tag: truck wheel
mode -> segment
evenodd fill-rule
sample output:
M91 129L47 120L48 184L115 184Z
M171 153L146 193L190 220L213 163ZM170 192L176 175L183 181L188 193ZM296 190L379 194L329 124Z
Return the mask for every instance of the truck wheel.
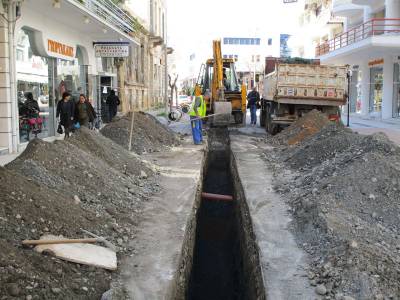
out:
M260 127L265 127L266 125L266 113L265 109L261 109L260 112Z
M243 113L241 112L235 112L234 115L234 119L236 124L242 124L243 122Z
M266 131L271 134L274 135L277 133L279 128L277 124L272 123L272 107L268 105L267 107L266 116Z

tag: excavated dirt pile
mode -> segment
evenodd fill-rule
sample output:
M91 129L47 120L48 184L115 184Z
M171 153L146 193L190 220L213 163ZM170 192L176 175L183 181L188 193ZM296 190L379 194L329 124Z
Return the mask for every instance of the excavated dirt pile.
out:
M316 110L312 110L303 117L299 119L290 126L286 128L281 132L277 135L273 137L272 142L277 144L294 145L299 143L308 137L312 136L318 132L324 127L331 123L326 115Z
M319 131L303 139L296 146L278 146L272 151L266 153L267 160L274 166L276 177L276 190L285 195L292 206L294 218L293 227L297 234L299 244L307 251L312 259L312 269L308 275L312 284L317 286L317 290L328 299L350 299L341 296L350 296L356 299L399 299L400 287L400 148L395 145L383 134L377 134L370 136L361 136L339 125L330 124L322 126Z
M164 126L154 117L148 114L142 112L134 113L134 122L132 140L132 151L138 154L156 152L164 150L169 146L179 145L179 139L176 133ZM130 115L126 115L106 125L101 131L101 133L126 149L128 148L130 137L131 120L132 120Z
M39 239L43 232L73 238L83 237L82 228L104 237L119 248L118 255L132 255L134 250L129 245L129 241L135 237L134 225L138 223L142 206L151 194L159 190L155 170L118 145L98 133L82 128L68 140L49 143L39 140L33 140L19 157L0 171L0 185L2 193L0 200L0 242L6 251L0 251L0 283L0 294L23 298L30 295L35 299L98 299L110 286L111 277L118 276L118 271L113 273L100 269L66 262L36 253L32 250L21 247L21 239Z

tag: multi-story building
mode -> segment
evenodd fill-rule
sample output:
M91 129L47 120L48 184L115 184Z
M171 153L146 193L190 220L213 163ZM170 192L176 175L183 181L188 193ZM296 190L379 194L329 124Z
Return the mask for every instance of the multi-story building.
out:
M363 115L385 119L400 117L400 1L396 0L333 0L331 4L330 9L333 15L343 18L343 24L341 32L322 40L320 44L316 46L316 57L320 59L322 63L349 65L352 71L351 89L350 93L351 105L351 111L358 112Z
M171 49L167 47L167 31L166 27L167 21L167 17L166 4L164 0L150 0L136 1L128 0L125 4L126 9L139 20L142 25L142 29L138 36L140 43L134 51L133 62L126 64L128 71L126 81L126 93L130 99L139 99L135 104L135 108L144 109L160 105L167 99L167 55L171 53Z
M110 0L28 0L22 1L12 0L4 1L0 2L1 25L0 30L0 122L0 153L17 152L26 145L27 139L25 132L19 126L19 109L23 104L27 92L31 92L38 101L44 123L40 138L52 137L57 135L56 105L64 91L70 92L75 99L81 94L85 94L100 114L106 114L105 100L111 89L115 90L121 98L125 112L133 105L141 108L156 105L166 99L166 79L165 72L167 49L165 45L166 37L165 19L166 13L164 0L150 0L143 10L148 11L148 18L140 21Z

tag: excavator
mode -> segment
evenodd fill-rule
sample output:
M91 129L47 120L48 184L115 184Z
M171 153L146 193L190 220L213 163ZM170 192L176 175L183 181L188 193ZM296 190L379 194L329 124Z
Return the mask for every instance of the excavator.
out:
M241 124L245 122L247 90L245 85L240 85L237 76L235 68L235 59L222 58L221 44L221 40L213 40L213 58L208 60L201 67L194 91L195 96L203 95L206 103L207 111L207 116L213 116L212 121L214 125L230 125L232 115L236 124Z

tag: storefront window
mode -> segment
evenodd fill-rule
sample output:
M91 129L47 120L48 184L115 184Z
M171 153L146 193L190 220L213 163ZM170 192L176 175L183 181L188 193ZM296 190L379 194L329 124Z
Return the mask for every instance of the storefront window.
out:
M383 68L381 67L374 67L370 69L370 75L371 73L370 79L371 83L370 90L370 105L369 109L370 113L381 112L382 105L383 89L382 91L383 83Z
M396 118L400 117L400 65L399 63L395 63L394 66L394 77L393 84L394 82L393 95L393 117Z
M16 53L17 57L16 65L17 77L17 88L19 115L19 125L20 141L24 142L28 141L35 136L28 119L37 115L33 113L32 106L27 100L28 95L32 94L34 100L36 100L39 108L39 116L41 119L40 132L35 128L38 132L37 137L42 138L52 135L54 124L52 115L50 110L49 99L49 92L48 59L43 57L33 55L29 40L30 31L22 30L18 32Z

